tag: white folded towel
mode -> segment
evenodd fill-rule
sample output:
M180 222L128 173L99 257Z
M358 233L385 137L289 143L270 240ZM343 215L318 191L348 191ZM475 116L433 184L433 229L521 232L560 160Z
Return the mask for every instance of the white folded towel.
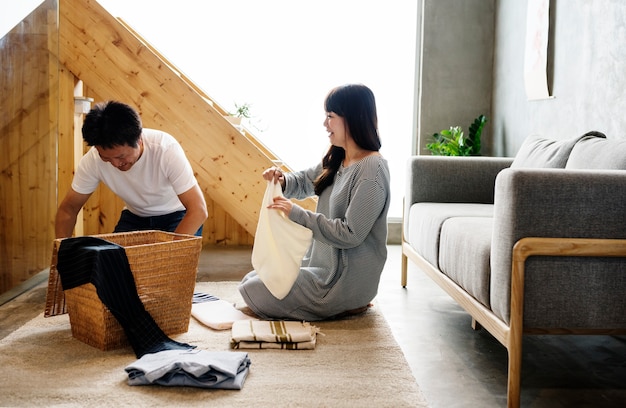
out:
M252 348L259 349L289 349L293 350L300 349L314 349L319 328L307 322L289 321L238 321L233 323L231 338L231 348L238 349Z
M213 298L213 299L191 304L192 306L191 315L201 323L215 330L225 330L230 329L235 321L242 320L257 320L253 317L245 314L239 310L231 303L221 299Z

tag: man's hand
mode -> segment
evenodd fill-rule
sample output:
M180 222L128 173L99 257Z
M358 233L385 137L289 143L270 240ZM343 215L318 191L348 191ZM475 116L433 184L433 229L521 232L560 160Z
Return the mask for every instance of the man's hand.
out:
M208 212L203 194L197 183L195 186L178 196L181 202L185 206L186 210L185 215L174 232L180 234L194 235L200 227L204 223L208 216Z

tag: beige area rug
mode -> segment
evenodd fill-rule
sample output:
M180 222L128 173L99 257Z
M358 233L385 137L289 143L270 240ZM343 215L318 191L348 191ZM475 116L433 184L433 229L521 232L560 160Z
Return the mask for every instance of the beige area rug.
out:
M114 407L127 406L143 407L149 406L292 407L427 407L408 365L383 316L376 305L362 315L343 320L315 323L325 335L319 335L316 350L248 350L252 362L249 374L242 390L211 390L188 387L140 386L128 386L124 367L137 360L130 347L118 350L103 352L72 338L67 314L44 319L43 313L0 341L0 406ZM192 318L189 331L173 338L212 351L229 351L230 330L215 331L202 325ZM233 302L241 302L235 282L199 282L196 289Z

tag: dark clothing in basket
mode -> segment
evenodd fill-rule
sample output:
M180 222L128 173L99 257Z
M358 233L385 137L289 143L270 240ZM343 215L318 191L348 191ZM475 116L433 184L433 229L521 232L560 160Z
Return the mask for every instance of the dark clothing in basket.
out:
M138 358L146 354L167 350L177 350L192 349L196 346L177 342L169 338L159 327L152 317L146 310L138 295L136 286L124 248L111 242L97 238L86 236L66 239L62 240L58 251L57 269L60 276L63 289L67 290L88 283L93 284L100 299L122 326L135 353Z

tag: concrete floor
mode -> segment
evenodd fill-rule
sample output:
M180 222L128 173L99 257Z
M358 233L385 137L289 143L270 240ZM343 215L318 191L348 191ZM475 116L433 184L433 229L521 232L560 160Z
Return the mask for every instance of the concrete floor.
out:
M504 407L506 403L506 381L507 359L506 349L484 330L471 331L471 318L448 296L414 266L410 265L407 289L400 286L400 246L390 244L388 260L373 307L380 307L405 355L420 388L432 408L477 407ZM522 372L522 407L626 407L626 336L525 336ZM207 247L203 250L199 266L198 281L238 280L250 270L250 248ZM0 299L0 323L0 339L43 311L47 281L44 274L39 274L39 283L8 302L6 293Z

